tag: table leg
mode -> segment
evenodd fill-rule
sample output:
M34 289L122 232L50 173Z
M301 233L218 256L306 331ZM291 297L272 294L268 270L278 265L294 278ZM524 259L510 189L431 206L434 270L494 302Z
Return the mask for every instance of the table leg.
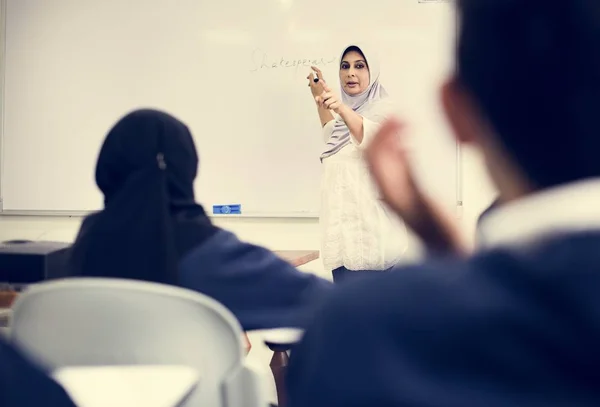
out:
M285 407L287 403L287 400L285 388L285 375L289 359L288 355L286 351L274 350L274 352L270 363L270 367L274 378L277 392L278 407Z

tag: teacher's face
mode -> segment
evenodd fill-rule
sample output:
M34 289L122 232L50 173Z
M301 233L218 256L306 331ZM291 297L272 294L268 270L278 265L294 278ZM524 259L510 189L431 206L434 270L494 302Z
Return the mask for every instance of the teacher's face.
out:
M339 73L342 86L345 93L351 96L357 95L363 92L368 88L370 81L370 76L368 67L364 56L355 51L349 51L343 56Z

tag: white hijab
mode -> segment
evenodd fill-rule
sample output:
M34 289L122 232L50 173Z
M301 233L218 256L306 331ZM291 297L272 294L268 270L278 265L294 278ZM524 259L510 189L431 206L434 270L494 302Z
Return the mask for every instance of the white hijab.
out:
M368 87L365 91L358 95L352 96L347 94L344 89L343 85L340 80L342 92L342 102L351 108L365 118L378 122L385 118L385 114L381 115L383 106L388 106L391 104L382 102L387 102L388 94L379 81L380 73L379 64L374 53L366 53L364 46L352 44L344 48L340 60L340 64L349 48L354 47L358 48L365 58L369 70L370 78L370 82ZM320 158L322 162L326 158L335 154L351 142L350 137L350 132L345 122L339 116L335 122L333 131Z

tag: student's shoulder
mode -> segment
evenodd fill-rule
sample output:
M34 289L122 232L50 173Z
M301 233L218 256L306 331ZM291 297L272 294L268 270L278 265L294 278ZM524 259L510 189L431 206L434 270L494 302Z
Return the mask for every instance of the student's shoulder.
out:
M180 261L184 265L188 263L195 264L200 258L204 261L207 259L220 257L224 253L226 253L237 247L240 243L236 235L223 229L218 228L211 236L204 240L197 243L194 248L193 248L186 253Z
M398 266L386 273L382 273L349 282L336 288L324 310L332 321L339 320L340 315L353 315L354 321L363 318L371 324L376 324L378 320L386 325L390 319L419 322L424 322L435 313L437 318L446 314L449 318L454 314L466 316L470 304L474 304L485 297L485 293L495 289L494 272L494 261L486 257L477 256L469 259L448 258L430 260L418 265Z
M220 228L215 228L215 231L209 238L202 242L196 247L197 251L210 251L217 247L223 248L231 246L235 246L242 243L237 236L237 235L227 230Z
M279 259L275 254L263 247L240 240L236 234L226 230L219 228L210 238L200 243L184 257L183 262L189 261L194 262L201 258L205 261L208 259L212 259L220 261L224 259L228 262L245 259L246 260L256 260L268 258Z

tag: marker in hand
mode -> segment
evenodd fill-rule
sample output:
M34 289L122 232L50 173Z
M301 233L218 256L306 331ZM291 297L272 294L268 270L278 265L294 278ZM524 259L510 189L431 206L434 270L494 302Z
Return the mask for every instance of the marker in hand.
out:
M319 96L315 97L315 101L319 107L328 109L340 115L346 106L342 101L330 88L324 81L322 81L323 93Z

